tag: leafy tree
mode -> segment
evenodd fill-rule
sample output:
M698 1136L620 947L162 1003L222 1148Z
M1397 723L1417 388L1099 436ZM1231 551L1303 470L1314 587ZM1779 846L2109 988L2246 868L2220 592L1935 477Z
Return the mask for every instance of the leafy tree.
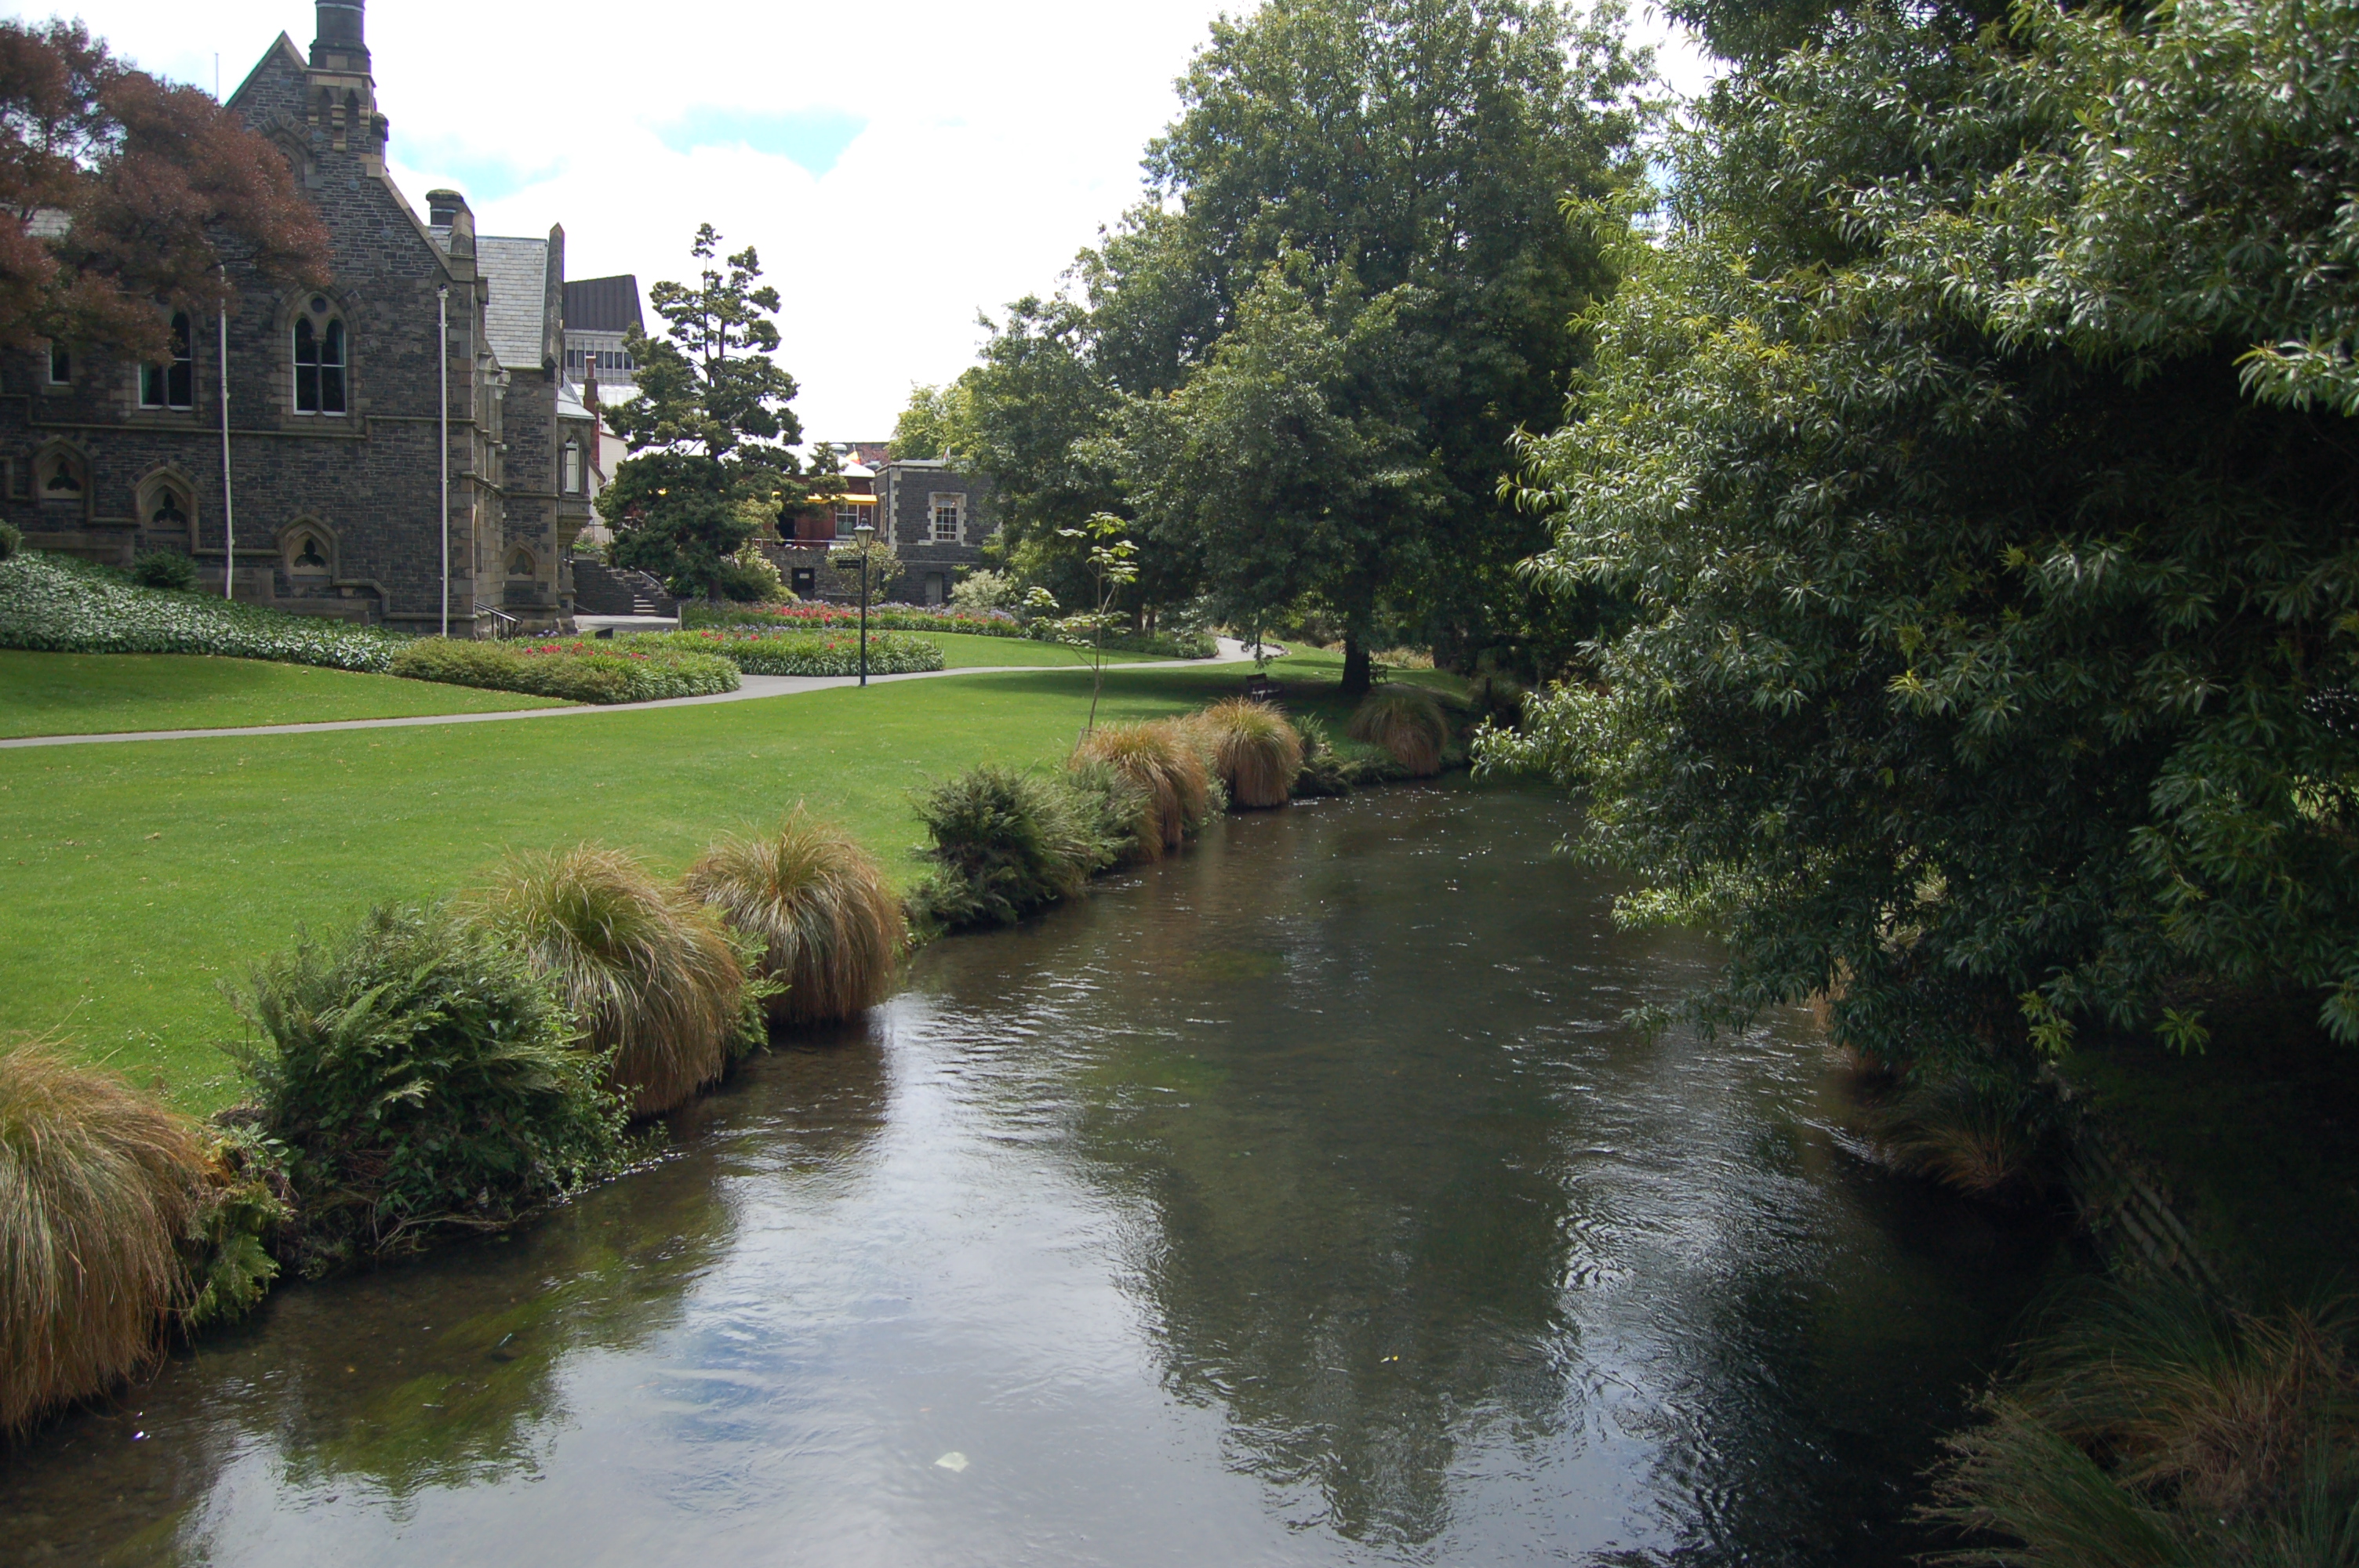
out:
M668 325L661 339L634 330L625 342L637 365L638 398L614 406L607 417L631 450L599 499L601 512L616 529L614 560L665 577L675 592L719 596L731 574L730 560L767 518L773 522L807 494L794 449L802 431L788 406L797 384L772 358L781 341L774 319L782 304L775 287L757 284L762 270L753 247L720 259L721 236L707 223L695 235L690 253L703 264L695 287L668 280L650 288L650 302Z
M892 458L906 460L947 460L962 456L969 445L974 370L972 366L959 377L940 386L913 386L907 406L897 418L888 449Z
M1512 432L1557 418L1578 346L1561 324L1613 281L1593 243L1560 222L1561 200L1605 197L1636 177L1632 147L1643 114L1628 98L1645 62L1623 49L1614 11L1582 25L1548 0L1275 0L1242 21L1223 20L1180 84L1184 111L1147 151L1154 197L1077 267L1083 298L1018 302L987 350L975 399L978 446L1016 476L1006 494L1017 549L1093 511L1130 506L1121 486L1160 462L1169 446L1121 460L1102 436L1169 433L1150 405L1211 366L1271 266L1299 257L1295 281L1313 313L1343 320L1364 300L1389 300L1381 317L1397 343L1328 385L1339 416L1364 433L1383 426L1387 448L1424 477L1338 494L1328 507L1336 526L1380 547L1364 560L1330 553L1337 573L1299 585L1326 598L1347 627L1347 685L1365 684L1368 638L1380 607L1411 621L1450 651L1496 641L1499 605L1524 597L1509 568L1546 541L1541 524L1497 498ZM1184 550L1168 509L1142 544L1142 585L1170 594L1188 570L1220 570L1209 539ZM1366 322L1338 330L1368 347ZM1428 503L1404 510L1397 500L1414 489ZM1275 490L1293 481L1273 472L1259 481Z
M2351 6L2289 0L2200 0L2146 16L2027 8L1980 33L1945 8L1837 13L1813 25L1820 46L1753 60L1723 85L1678 157L1658 243L1622 232L1623 288L1587 321L1598 351L1565 427L1529 445L1526 499L1557 521L1538 577L1628 595L1636 619L1599 652L1596 683L1538 700L1523 740L1493 739L1490 763L1542 767L1588 792L1587 849L1643 877L1631 914L1708 919L1729 936L1730 968L1704 1011L1727 1017L1825 989L1843 1036L1885 1056L2020 1061L2093 1018L2201 1044L2203 999L2226 986L2310 988L2333 1033L2359 1038L2359 272L2349 202L2359 183L2359 78ZM1723 7L1715 22L1738 38L1798 24L1783 10Z
M0 19L0 346L23 350L48 340L147 357L168 353L168 317L158 305L209 313L229 304L233 292L223 262L233 254L274 283L319 287L330 276L328 238L315 211L298 192L285 157L201 91L172 87L118 60L79 23L34 24Z

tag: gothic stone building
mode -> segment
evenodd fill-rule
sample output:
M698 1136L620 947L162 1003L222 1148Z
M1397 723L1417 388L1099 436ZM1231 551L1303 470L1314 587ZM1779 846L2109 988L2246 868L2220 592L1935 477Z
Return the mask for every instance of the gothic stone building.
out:
M66 343L0 364L0 507L34 546L121 563L144 551L185 551L215 592L229 570L238 600L422 633L444 624L442 534L448 524L448 628L457 637L559 624L571 610L570 543L590 516L582 477L595 426L562 385L564 238L479 238L468 205L456 192L432 191L422 221L386 173L388 121L378 110L360 0L320 0L309 58L283 34L229 102L248 126L280 148L331 234L333 280L323 289L277 290L230 256L238 293L224 319L175 318L173 362L145 367Z

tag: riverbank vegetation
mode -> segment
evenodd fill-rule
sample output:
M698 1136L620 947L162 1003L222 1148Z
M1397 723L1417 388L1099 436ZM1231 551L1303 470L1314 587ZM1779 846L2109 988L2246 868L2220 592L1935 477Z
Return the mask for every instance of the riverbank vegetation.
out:
M725 835L690 867L682 885L756 946L755 966L773 987L765 1001L771 1025L786 1027L846 1019L886 1000L909 934L903 904L874 858L838 827L816 820L799 807L774 831Z

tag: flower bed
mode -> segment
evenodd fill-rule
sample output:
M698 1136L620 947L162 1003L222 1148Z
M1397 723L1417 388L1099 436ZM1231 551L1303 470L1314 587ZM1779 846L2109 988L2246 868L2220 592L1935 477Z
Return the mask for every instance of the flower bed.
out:
M951 633L1052 642L1059 639L1046 624L1023 622L1004 611L945 611L908 605L870 606L867 622L872 631ZM684 627L826 629L856 628L861 621L858 608L819 602L802 602L777 606L681 606ZM1107 653L1131 653L1179 658L1210 658L1218 651L1213 638L1203 634L1158 633L1109 633L1103 644Z
M48 652L100 654L163 653L253 658L361 671L386 672L408 638L397 633L222 600L217 596L137 587L122 572L53 553L27 551L0 563L0 647Z
M860 667L860 640L856 631L772 632L753 627L636 634L614 638L615 646L672 654L717 655L747 674L812 676L857 675ZM873 625L868 639L868 667L872 676L941 670L946 666L944 654L937 644L906 633L878 632Z
M545 696L593 704L640 702L727 692L739 689L738 665L708 652L603 644L576 639L543 639L504 643L425 638L408 642L392 659L387 673L403 677Z

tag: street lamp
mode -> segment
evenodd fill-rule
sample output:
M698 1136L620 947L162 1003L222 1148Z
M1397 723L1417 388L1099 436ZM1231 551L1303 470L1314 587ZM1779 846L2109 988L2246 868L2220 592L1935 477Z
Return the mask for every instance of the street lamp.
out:
M875 531L873 523L864 520L853 530L860 552L861 570L860 665L859 685L864 687L868 684L868 638L867 621L870 589L869 578L870 548Z

